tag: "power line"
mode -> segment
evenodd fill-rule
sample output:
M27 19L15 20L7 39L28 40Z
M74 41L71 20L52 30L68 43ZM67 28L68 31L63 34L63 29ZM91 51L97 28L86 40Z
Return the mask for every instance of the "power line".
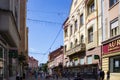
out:
M57 24L61 25L62 23L57 22L47 21L42 20L34 19L27 18L27 20L32 21L44 23Z
M34 54L38 54L45 55L45 53L37 52L30 52L28 53Z
M67 13L63 12L50 12L46 11L34 10L29 10L29 9L26 11L31 12L37 12L49 14L54 14L63 15L67 15Z
M61 27L56 36L54 40L46 52L43 56L43 58L44 58L45 55L49 52L50 52L51 49L59 35L62 30L62 27ZM42 59L41 63L43 60L45 59L43 59Z

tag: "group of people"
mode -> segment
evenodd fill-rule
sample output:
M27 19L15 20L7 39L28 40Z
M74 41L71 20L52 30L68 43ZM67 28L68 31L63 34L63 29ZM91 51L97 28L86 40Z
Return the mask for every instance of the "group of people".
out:
M104 80L105 74L105 72L104 71L100 69L98 72L98 80ZM107 76L107 80L110 80L110 72L108 70L106 74Z

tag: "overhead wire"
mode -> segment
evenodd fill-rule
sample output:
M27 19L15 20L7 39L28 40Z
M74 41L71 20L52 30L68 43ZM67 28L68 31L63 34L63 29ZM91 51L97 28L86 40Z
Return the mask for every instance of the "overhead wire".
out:
M51 12L38 10L29 10L28 8L27 12L33 12L31 13L36 12L49 14L54 14L63 15L67 15L67 13L63 12Z
M62 30L62 27L61 27L56 36L54 40L48 49L43 56L43 57L44 58L44 56L46 56L50 51L52 47L57 39L59 35ZM41 60L43 61L45 59L43 59Z
M48 23L55 24L61 24L59 25L63 24L58 22L46 21L42 20L34 19L27 18L27 20L32 21L44 23Z
M43 55L42 57L45 58L46 55L48 54L56 41L61 31L62 31L62 28L63 28L62 26L60 28L54 40L53 40L52 44L50 46L45 53L40 53L40 52L30 52L30 53L36 53L37 54L37 53ZM40 22L41 23L59 24L59 25L62 25L62 23L59 23L60 22L44 21L45 20L31 19L31 18L27 18L27 20L31 21ZM42 13L48 13L49 14L49 13L52 13L53 14L54 13L54 14L58 14L60 17L62 17L62 15L67 13L62 13L62 12L43 12L43 11L39 11L39 12L42 12ZM42 59L41 63L45 59ZM31 10L27 10L27 11L31 11ZM32 12L34 12L33 10ZM37 11L38 12L38 11Z

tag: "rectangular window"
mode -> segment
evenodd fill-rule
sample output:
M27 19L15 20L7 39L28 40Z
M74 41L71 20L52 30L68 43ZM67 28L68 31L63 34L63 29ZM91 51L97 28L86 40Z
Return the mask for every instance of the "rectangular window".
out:
M119 31L118 24L118 19L117 18L113 20L110 22L110 31L111 37L118 35L118 29Z
M65 37L68 37L68 32L66 28L64 32L65 33Z
M109 7L111 7L119 1L117 0L109 0Z
M120 56L114 56L116 57L111 57L110 60L109 64L110 66L110 72L117 72L115 73L120 72Z
M88 29L88 43L93 42L93 27L92 27Z
M71 24L70 29L70 34L71 36L73 32L73 28Z
M92 56L88 56L87 59L87 64L92 64Z
M88 14L89 14L93 12L95 7L94 4L94 0L92 0L88 3L87 8L88 6Z
M77 30L77 25L78 27L77 21L76 19L75 24L75 33Z
M84 58L81 58L80 60L80 64L83 65L84 63Z
M80 25L81 27L84 23L83 18L83 14L81 14L80 17Z
M76 59L74 61L76 67L78 64L78 59Z

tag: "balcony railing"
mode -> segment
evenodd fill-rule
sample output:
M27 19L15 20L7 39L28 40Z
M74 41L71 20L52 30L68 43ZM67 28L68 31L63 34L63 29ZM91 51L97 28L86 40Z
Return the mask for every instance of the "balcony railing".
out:
M77 45L69 50L65 52L68 56L72 55L72 54L80 52L85 51L85 44L83 43L79 43L81 44Z

